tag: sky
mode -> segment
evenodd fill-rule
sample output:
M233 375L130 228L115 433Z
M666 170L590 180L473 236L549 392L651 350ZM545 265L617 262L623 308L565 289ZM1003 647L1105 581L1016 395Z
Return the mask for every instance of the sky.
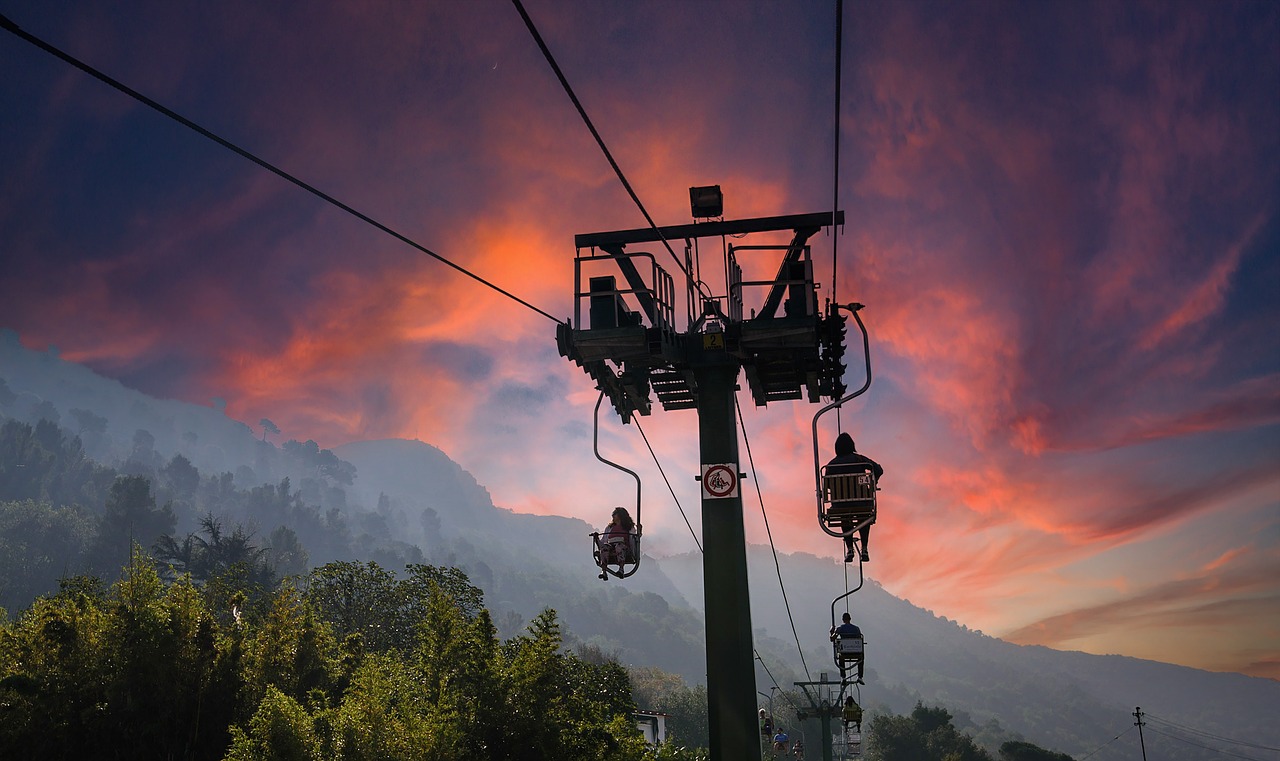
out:
M1270 2L846 2L842 24L837 164L835 2L526 2L526 8L644 207L659 225L690 223L689 186L720 184L728 219L829 211L838 201L847 223L810 241L822 295L864 304L874 378L869 391L840 410L839 423L885 470L867 574L895 595L987 634L1025 643L1280 678L1280 98L1280 5ZM223 398L227 414L252 425L268 417L289 437L331 447L362 439L417 438L439 447L476 476L502 508L606 522L609 508L633 498L629 481L592 457L593 382L557 352L552 319L484 287L7 33L0 36L0 327L148 394L206 405ZM574 234L647 226L509 2L85 2L0 0L0 12L27 30L561 320L573 316ZM813 405L801 400L757 408L742 394L747 539L783 549L837 558L841 543L818 530L813 493ZM641 473L646 551L657 555L697 551L690 531L636 429L609 415L601 420L601 452ZM696 414L657 409L640 421L695 532L700 527ZM857 328L851 324L849 386L862 384ZM824 461L837 431L833 413L819 423ZM718 245L705 245L702 266L720 268Z

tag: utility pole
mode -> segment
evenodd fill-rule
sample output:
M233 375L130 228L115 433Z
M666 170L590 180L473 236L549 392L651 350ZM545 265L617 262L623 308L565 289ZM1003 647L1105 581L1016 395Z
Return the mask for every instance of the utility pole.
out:
M1139 728L1140 744L1143 760L1146 761L1145 743L1142 729L1144 725L1142 718L1141 707L1136 707L1133 715L1135 716L1136 720L1135 725Z
M744 374L756 405L808 396L810 403L843 395L843 345L832 325L842 320L819 311L807 239L824 227L843 224L843 212L784 216L724 221L719 185L690 189L691 209L695 224L576 235L574 320L556 328L559 353L582 367L607 397L625 424L635 414L650 415L654 394L665 410L695 409L698 415L701 469L704 587L710 756L713 761L742 761L759 756L754 663L735 405L739 374ZM674 280L659 263L659 254L627 250L628 245L660 243L674 254L669 242L684 242L684 261L675 260L684 278L687 319L683 332L676 327ZM744 281L740 259L759 257L768 250L781 257L776 278ZM787 245L744 245L736 239L750 234L792 232ZM709 237L722 238L714 249L719 267L698 261L696 241ZM722 273L721 291L713 292L711 273Z

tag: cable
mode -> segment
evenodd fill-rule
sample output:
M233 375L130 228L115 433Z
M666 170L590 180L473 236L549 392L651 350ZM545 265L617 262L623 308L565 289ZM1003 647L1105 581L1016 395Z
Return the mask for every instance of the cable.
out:
M1082 757L1077 761L1084 761L1108 745L1134 729L1136 725L1129 727L1097 748Z
M773 557L781 591L785 607L799 654L807 679L812 681L798 636L781 573L776 548L773 541L769 524L746 430L742 417L741 409L736 392L734 398L739 426L742 432L745 446L763 516L767 534Z
M1237 740L1184 726L1175 722L1163 718L1151 716L1148 712L1143 715L1149 719L1153 719L1159 723L1167 725L1179 731L1201 736L1220 741L1262 750L1275 751L1280 751L1280 748L1262 745L1244 741Z
M243 157L302 189L463 274L559 324L561 320L444 257L283 170L201 126L46 42L23 30L6 16L0 13L0 27L77 68L104 83Z
M839 209L839 171L840 167L841 99L842 43L843 0L836 0L836 43L835 50L834 99L835 103L834 122L833 201L833 213L832 220L834 225L835 216ZM833 252L832 260L833 268L831 286L831 302L837 302L838 244L838 234L833 230L832 240Z
M668 488L698 548L700 553L704 552L703 548L676 494L643 430L640 425L638 419L633 418L633 421L640 432L644 441Z
M689 282L695 282L691 274L677 256L664 234L654 221L635 192L592 122L549 49L520 0L511 0L545 58L588 129L592 135L626 191L649 225L655 232L670 255ZM700 282L696 282L702 295L707 296Z
M1261 761L1254 757L1208 746L1193 742L1184 738L1180 738L1175 735L1158 730L1152 727L1148 726L1148 730L1156 734L1196 747L1236 758L1245 759L1248 761Z
M792 700L787 691L779 686L767 665L763 660L757 649L753 648L753 652L757 661L759 661L761 665L770 679L775 689L777 689L796 711L801 711L800 707Z

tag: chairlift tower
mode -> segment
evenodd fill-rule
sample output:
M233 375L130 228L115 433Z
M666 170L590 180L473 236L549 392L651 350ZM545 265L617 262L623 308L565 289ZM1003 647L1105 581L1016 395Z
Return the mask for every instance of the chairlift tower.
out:
M693 224L575 235L574 319L557 327L559 353L579 365L596 382L625 424L636 414L651 415L654 396L665 410L696 409L699 419L710 754L713 760L736 761L758 756L753 647L749 600L735 402L739 373L744 373L755 405L807 397L811 403L843 396L843 318L829 305L827 315L819 309L808 240L822 228L844 224L842 211L724 221L719 185L690 189ZM676 257L683 279L686 320L682 330L676 323L676 283L654 253L627 248L644 244L683 245L683 263ZM767 256L779 260L776 275L767 279L744 279L743 271L772 270L754 258ZM719 237L712 265L704 268L697 242ZM747 245L748 236L783 238L790 232L789 243Z

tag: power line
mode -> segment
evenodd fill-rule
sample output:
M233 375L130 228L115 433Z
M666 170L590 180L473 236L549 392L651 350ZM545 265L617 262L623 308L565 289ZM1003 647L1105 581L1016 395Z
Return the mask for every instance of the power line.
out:
M770 546L785 607L800 658L808 681L812 681L798 636L782 577L776 549L774 545L756 470L754 464L748 437L742 417L741 408L735 392L734 399L737 415L754 481Z
M1078 761L1084 761L1108 745L1133 730L1135 728L1131 726L1121 732L1097 748L1081 757Z
M6 30L136 100L319 198L425 254L537 313L557 323L562 321L519 297L455 263L369 216L205 128L39 38L23 30L6 16L0 13L0 26Z
M1155 727L1147 727L1150 731L1176 741L1224 755L1249 761L1259 761L1261 760L1251 756L1236 753L1229 751L1200 744L1154 728Z
M662 231L656 224L637 195L591 120L584 108L520 0L512 0L533 38L586 126L594 138L622 185L649 225L655 232L677 266L690 282L695 282L691 274L678 257ZM700 291L703 285L698 282Z
M1280 751L1279 747L1267 746L1249 742L1237 740L1184 726L1175 722L1159 717L1153 716L1148 713L1146 717L1173 728L1179 731L1201 736L1220 741L1261 750L1276 751Z
M645 443L656 465L674 500L680 513L686 524L700 552L704 552L702 546L667 476L659 461L657 456L639 423L639 421L633 418L637 428L640 432Z

